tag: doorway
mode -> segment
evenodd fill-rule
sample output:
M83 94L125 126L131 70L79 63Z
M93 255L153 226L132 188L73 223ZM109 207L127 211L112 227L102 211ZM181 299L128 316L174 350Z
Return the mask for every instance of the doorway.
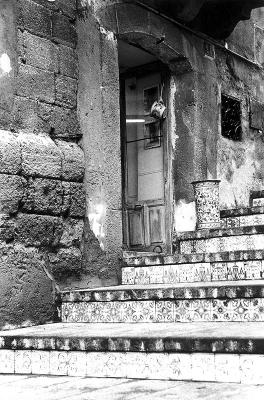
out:
M153 104L161 98L167 104L167 85L168 73L164 65L149 53L121 41L119 45L120 79L121 85L121 127L123 178L123 239L125 249L139 251L164 252L168 244L166 230L169 229L167 222L168 205L166 201L167 161L167 118L155 118L151 112Z

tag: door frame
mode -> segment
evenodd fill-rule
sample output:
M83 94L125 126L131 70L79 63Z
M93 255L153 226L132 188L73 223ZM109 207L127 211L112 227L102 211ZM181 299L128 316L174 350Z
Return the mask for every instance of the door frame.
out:
M140 78L152 73L160 73L161 77L161 81L164 86L164 100L167 107L167 117L163 123L163 160L164 182L164 207L165 211L164 216L165 235L164 252L168 254L172 253L172 239L173 215L172 167L171 162L172 151L169 130L171 125L170 116L170 112L171 107L170 102L170 85L171 73L168 67L159 61L134 68L132 68L125 72L120 74L120 124L121 146L122 180L122 207L123 229L123 247L125 250L144 251L143 249L130 248L128 241L129 237L128 217L127 216L128 210L126 209L127 189L127 167L126 124L126 109L125 86L125 80L132 77Z

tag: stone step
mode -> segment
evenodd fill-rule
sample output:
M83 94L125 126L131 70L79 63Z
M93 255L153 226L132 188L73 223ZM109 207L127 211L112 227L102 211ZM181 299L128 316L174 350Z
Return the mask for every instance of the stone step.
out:
M234 382L264 384L264 322L245 323L241 330L241 324L235 322L231 324L221 323L201 323L181 324L177 325L177 331L172 324L64 324L60 323L0 332L0 373L9 374L58 375L88 377L115 377L125 378L226 382Z
M259 225L261 226L221 229L207 230L202 230L194 232L187 232L178 234L176 240L177 244L176 245L179 249L180 253L184 254L201 253L209 252L210 253L215 253L229 251L264 250L264 225Z
M264 257L262 254L262 259L249 260L243 261L228 261L206 262L183 263L146 266L131 266L122 268L122 285L139 285L162 284L174 284L188 282L204 282L225 281L256 280L264 279Z
M255 191L251 193L250 198L250 205L254 207L255 206L264 206L264 190L258 190L260 191Z
M222 210L220 214L221 216L221 229L240 227L253 226L264 225L264 207L251 207L241 208L226 210Z
M233 282L225 282L197 284L180 284L172 286L165 285L139 286L133 285L94 289L90 290L86 289L66 292L61 292L61 316L62 322L95 323L153 323L157 322L164 323L215 321L238 321L245 322L264 321L264 285L258 281L250 282L244 281L239 283Z
M135 253L127 258L126 253L123 258L123 263L125 267L132 266L138 267L139 266L167 265L201 263L222 262L237 261L260 260L264 260L264 250L248 250L244 251L232 251L211 253L209 252L205 253L201 253L183 254L176 253L172 255L162 255L158 254L146 256L138 252L133 252Z

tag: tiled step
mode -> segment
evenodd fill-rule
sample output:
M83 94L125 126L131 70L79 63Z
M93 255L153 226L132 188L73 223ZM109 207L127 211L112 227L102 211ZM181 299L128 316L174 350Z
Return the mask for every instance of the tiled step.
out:
M206 253L202 253L182 254L176 253L172 255L159 255L157 254L149 256L145 256L140 253L135 253L134 255L127 257L126 254L123 258L124 266L142 266L165 265L186 264L201 263L222 262L237 261L260 260L264 260L264 249L262 250L232 251L212 253L208 252Z
M177 239L180 252L184 254L201 253L209 252L210 253L215 253L229 251L237 251L260 250L264 250L264 225L252 227L230 228L226 229L204 230L193 232L182 233L177 235Z
M229 261L207 262L183 263L146 266L138 266L122 267L122 285L129 285L170 284L189 282L203 282L247 280L253 280L264 279L264 256L260 259L241 261Z
M62 293L61 317L63 322L94 323L153 323L157 322L164 323L215 321L264 321L264 286L257 280L256 282L242 282L238 284L234 282L219 283L189 284L180 284L176 286L156 285L146 287L133 285L89 290L80 290Z
M255 206L264 206L264 190L259 190L261 191L256 191L251 193L250 200L250 205Z
M176 331L171 324L137 324L54 324L5 332L0 332L0 373L55 375L62 375L86 377L120 377L127 378L200 381L252 383L259 384L264 384L264 323L259 322L254 324L248 323L243 324L243 330L240 323L227 324L223 323L199 323L179 325Z
M260 207L251 207L241 208L226 210L222 210L220 214L221 216L221 229L230 228L240 227L253 226L264 225L264 206Z

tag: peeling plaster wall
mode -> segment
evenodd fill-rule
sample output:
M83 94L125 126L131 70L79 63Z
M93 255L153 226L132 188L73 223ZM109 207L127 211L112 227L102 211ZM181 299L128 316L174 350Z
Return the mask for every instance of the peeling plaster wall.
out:
M122 254L122 212L121 201L122 197L121 180L121 173L119 95L119 72L118 65L117 44L113 34L101 27L93 15L90 8L85 19L78 22L78 34L79 38L78 47L80 74L78 98L79 114L85 155L86 171L85 181L87 206L86 213L85 246L85 258L89 286L117 284L120 273L120 262Z
M56 318L56 291L59 284L60 288L82 282L83 263L82 258L82 247L85 206L85 197L83 188L84 166L84 155L81 142L81 133L77 117L77 87L78 69L76 49L75 8L75 0L59 1L55 4L42 0L0 0L0 184L0 313L0 329L46 322ZM8 72L6 61L1 56L6 53L10 59L12 69Z

